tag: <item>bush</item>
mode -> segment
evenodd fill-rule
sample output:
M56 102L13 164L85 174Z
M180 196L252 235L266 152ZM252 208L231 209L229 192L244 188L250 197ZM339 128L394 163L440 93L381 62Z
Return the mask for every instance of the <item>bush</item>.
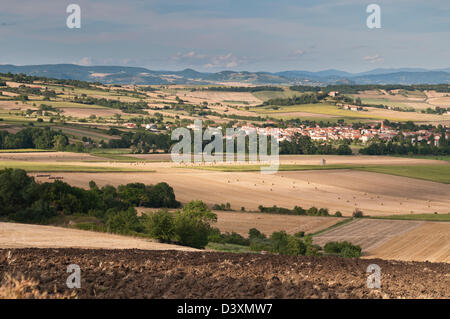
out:
M217 215L211 212L211 210L201 201L191 201L183 207L182 211L177 213L175 220L175 237L180 244L196 248L204 248L208 242L208 237L211 231L211 223L217 222Z
M340 211L336 211L335 214L336 217L342 217L342 213Z
M303 241L299 238L295 236L288 236L287 253L289 255L297 256L306 254L305 253L307 248Z
M356 258L361 256L362 252L361 247L356 245L351 244L350 242L345 241L343 242L328 242L324 247L325 252L329 254L339 255L340 256L348 258Z
M363 212L360 210L356 208L354 211L352 216L355 218L362 218L363 216Z
M183 213L179 213L175 219L175 235L178 242L182 245L188 246L201 249L205 247L208 243L208 236L210 229L209 225L202 222L198 219Z
M224 211L230 211L232 210L231 207L230 203L225 203L227 204L215 204L212 208L213 210Z
M159 240L168 242L174 237L175 231L175 220L173 215L166 210L161 210L149 216L145 224L145 225L148 230L149 235L154 238Z
M250 241L250 250L255 251L272 251L272 243L270 239L264 238L255 238Z
M120 211L116 213L110 213L107 219L106 224L106 228L108 232L116 233L125 235L134 233L140 231L141 226L137 216L137 211L133 208L129 208L128 210Z
M266 239L266 235L262 233L258 230L255 228L253 228L249 230L249 238L250 240L257 239Z
M285 231L282 231L278 232L273 232L270 238L272 245L272 249L270 250L274 253L278 253L283 255L287 255L288 253L288 243L289 243L288 239L288 235Z

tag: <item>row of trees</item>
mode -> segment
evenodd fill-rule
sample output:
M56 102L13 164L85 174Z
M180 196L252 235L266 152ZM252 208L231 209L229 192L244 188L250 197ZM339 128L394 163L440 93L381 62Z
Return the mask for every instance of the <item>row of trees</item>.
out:
M56 131L52 130L48 127L44 128L35 128L31 127L22 130L14 134L7 131L0 131L0 149L19 149L23 148L40 149L53 149L61 151L67 148L69 144L69 138L61 131Z
M283 88L279 87L271 86L265 86L243 87L237 87L222 86L218 87L210 87L198 89L194 88L190 91L195 91L199 90L206 91L230 92L252 92L250 93L265 91L284 92Z
M295 96L288 98L281 98L271 99L263 103L264 106L270 105L285 106L293 105L306 104L312 104L317 103L325 98L326 98L327 94L323 93L306 93L299 96Z
M384 84L386 85L376 84L359 85L357 84L337 84L335 85L329 85L325 87L313 86L291 86L290 89L295 91L304 92L317 92L321 91L329 93L327 92L337 91L343 94L356 94L359 92L369 90L384 90L388 91L395 90L416 91L417 90L421 91L428 90L434 90L438 92L450 92L450 84L415 84L411 85L391 84Z
M446 140L441 138L441 145L437 147L432 144L429 144L425 141L417 143L405 142L400 143L396 143L392 141L377 141L373 142L368 146L359 150L359 153L366 155L450 155L450 146Z
M112 108L119 109L125 113L148 114L143 110L148 109L147 103L143 101L141 102L124 102L116 100L112 100L104 98L100 98L100 99L89 96L83 97L77 97L77 96L73 98L72 102L77 103L89 105L97 105Z
M174 208L179 207L180 203L176 201L173 189L164 182L153 186L148 186L141 184L132 184L120 186L116 188L110 185L100 188L93 182L88 183L91 189L87 190L73 186L58 180L51 183L37 183L33 177L27 175L26 171L19 169L4 169L0 173L0 215L12 220L27 223L47 223L53 218L60 216L83 215L96 217L106 225L110 224L115 218L124 217L130 214L136 214L134 207L138 205L146 207L163 207ZM134 232L136 229L131 228Z
M297 134L293 136L292 141L284 141L280 142L280 154L327 154L348 155L352 155L352 151L347 143L343 143L336 147L329 143L315 143L309 136L305 136Z
M136 153L148 153L151 151L155 152L161 150L165 152L169 152L172 145L175 142L171 140L171 136L169 134L159 133L153 133L146 131L139 131L135 132L128 132L120 133L121 139L112 139L107 142L100 142L101 147L106 148L128 148L132 147Z

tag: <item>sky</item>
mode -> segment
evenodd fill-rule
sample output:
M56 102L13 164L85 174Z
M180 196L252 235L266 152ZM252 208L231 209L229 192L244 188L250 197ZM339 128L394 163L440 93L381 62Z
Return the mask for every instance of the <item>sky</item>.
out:
M313 71L336 69L352 72L361 72L378 68L393 68L408 67L433 69L450 68L450 0L444 0L208 0L0 0L0 64L13 64L18 65L72 63L82 65L113 65L145 67L154 70L180 70L188 68L206 72L215 72L223 70L275 72L289 70L306 70ZM73 3L81 7L81 29L69 29L66 24L67 16L66 7ZM378 4L381 9L381 29L369 29L365 23L369 15L366 11L368 4Z

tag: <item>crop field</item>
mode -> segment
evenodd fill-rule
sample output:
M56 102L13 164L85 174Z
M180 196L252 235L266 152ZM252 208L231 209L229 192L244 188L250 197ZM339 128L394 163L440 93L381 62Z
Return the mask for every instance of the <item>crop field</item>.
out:
M284 118L301 117L307 117L308 113L311 116L320 116L340 117L345 119L376 120L403 121L445 122L450 120L450 116L446 115L423 114L415 112L402 112L371 107L366 107L366 111L355 111L340 109L334 105L322 103L318 103L316 104L307 104L288 106L281 106L276 110L270 107L262 107L252 108L251 110L260 114L267 115Z
M328 208L332 214L338 210L345 216L350 216L356 207L361 209L365 215L380 216L398 214L402 215L412 213L447 213L450 206L450 185L428 181L362 171L346 170L337 170L282 172L272 175L263 175L258 172L222 172L191 169L175 169L167 167L168 163L144 163L141 168L156 170L151 173L140 172L87 174L83 173L60 173L64 180L76 186L87 187L90 180L94 180L99 185L117 185L137 182L152 184L164 181L173 187L178 200L185 203L194 199L200 199L210 205L230 202L233 209L240 210L242 206L247 210L258 210L258 205L292 208L297 205L306 208L313 207ZM140 168L126 163L115 163L112 167L129 167L131 170Z
M20 224L0 222L0 249L15 248L73 248L96 249L133 249L156 250L176 250L195 251L193 248L161 243L148 238L137 238L113 234L50 226Z
M450 223L444 222L431 222L403 220L359 219L347 224L314 237L314 242L321 246L330 241L348 241L356 245L360 245L363 250L363 256L370 258L376 258L411 261L450 262Z
M446 222L441 223L431 222L427 222L409 231L398 235L371 250L370 258L397 259L395 260L416 261L445 262L450 263L450 223Z
M450 264L356 259L345 259L334 257L302 257L267 255L199 252L131 250L39 249L9 249L0 251L0 275L10 274L14 279L23 274L37 283L33 287L37 296L47 292L51 297L55 294L71 294L65 283L67 278L66 268L69 261L80 266L83 272L81 286L72 297L83 298L260 298L342 298L450 298L449 283ZM381 289L368 289L366 268L375 263L381 267L383 276Z
M256 228L263 233L269 236L274 232L283 230L290 234L294 234L301 231L308 233L314 233L325 229L345 219L334 217L293 216L289 215L270 214L238 212L220 212L216 211L218 218L217 224L214 225L224 232L235 232L245 237L248 237L248 233L251 228Z
M292 171L321 170L333 170L346 169L357 170L380 173L414 178L450 184L450 165L369 165L332 164L324 166L318 165L303 165L281 164L279 167L279 171ZM269 167L262 165L239 165L237 166L209 166L201 167L200 169L216 171L231 172L252 172L260 171L262 167Z

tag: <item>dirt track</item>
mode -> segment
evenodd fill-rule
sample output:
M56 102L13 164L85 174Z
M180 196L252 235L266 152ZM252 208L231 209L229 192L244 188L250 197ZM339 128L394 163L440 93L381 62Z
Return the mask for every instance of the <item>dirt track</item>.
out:
M52 294L55 290L60 293L67 292L66 280L69 275L66 271L68 264L78 264L81 269L81 289L77 290L78 297L85 298L450 298L450 264L410 262L398 262L378 260L364 260L344 259L333 257L290 257L286 256L193 252L123 250L37 249L22 249L20 250L0 250L0 277L8 273L17 278L23 274L40 282L38 289ZM381 289L369 289L366 285L367 275L366 270L369 264L378 264L381 268Z

